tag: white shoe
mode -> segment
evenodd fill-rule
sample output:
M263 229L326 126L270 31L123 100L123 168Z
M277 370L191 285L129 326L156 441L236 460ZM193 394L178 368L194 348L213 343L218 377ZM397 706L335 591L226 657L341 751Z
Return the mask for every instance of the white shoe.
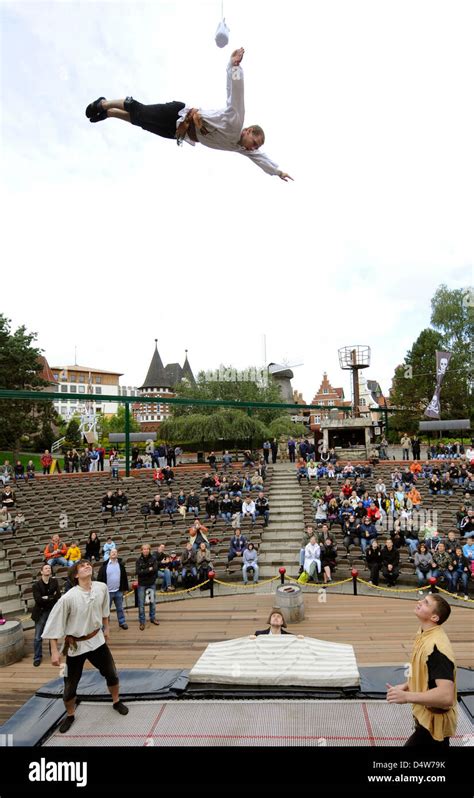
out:
M464 600L468 600L468 596L466 593L464 596Z
M418 593L419 595L423 595L424 593L424 591L423 590L419 590Z

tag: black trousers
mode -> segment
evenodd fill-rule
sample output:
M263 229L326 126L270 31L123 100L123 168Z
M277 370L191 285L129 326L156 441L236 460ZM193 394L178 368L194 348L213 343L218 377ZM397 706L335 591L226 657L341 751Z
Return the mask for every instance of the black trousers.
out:
M64 677L64 687L63 700L67 702L76 696L77 686L80 680L85 662L88 660L93 666L97 668L109 687L117 685L119 680L114 660L106 643L94 650L81 655L73 656L68 655L66 659L67 671L67 676Z
M415 721L415 731L405 743L404 747L429 746L443 749L450 746L450 737L445 737L442 741L434 740L428 730Z
M176 129L179 112L185 107L185 103L176 101L161 104L145 105L137 101L130 97L125 99L124 108L130 115L130 119L131 123L156 135L167 138L172 139L176 138Z

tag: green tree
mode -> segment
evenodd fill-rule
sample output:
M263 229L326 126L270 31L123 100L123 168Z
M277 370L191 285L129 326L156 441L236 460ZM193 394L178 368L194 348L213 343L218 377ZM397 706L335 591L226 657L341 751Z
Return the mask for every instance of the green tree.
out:
M235 445L239 443L250 443L262 442L268 433L267 428L260 420L242 410L227 409L214 409L212 413L196 413L178 416L163 422L160 428L160 437L169 442L188 444L197 444L205 448L216 448L224 442L231 442Z
M66 429L65 434L64 448L66 449L77 448L81 446L82 440L81 441L80 425L79 421L73 417L69 422Z
M103 417L100 422L100 433L103 438L110 433L125 433L125 405L120 405L116 414L109 417ZM141 430L140 425L133 417L130 412L130 432L140 432Z
M11 390L39 390L49 385L41 377L42 365L40 358L42 350L32 345L37 337L37 333L29 333L24 326L20 326L15 332L11 331L11 321L0 313L0 387ZM39 433L42 442L43 438L55 437L51 426L59 421L51 402L43 402L12 400L0 400L0 448L13 450L18 453L21 436L33 437Z
M198 376L196 385L184 384L177 387L177 394L178 398L248 402L282 403L279 387L271 381L267 387L252 381L207 381L202 371ZM197 411L202 415L212 415L215 411L216 407L195 407L191 406L173 406L173 417L192 415ZM252 416L265 424L267 424L282 415L282 409L253 409Z

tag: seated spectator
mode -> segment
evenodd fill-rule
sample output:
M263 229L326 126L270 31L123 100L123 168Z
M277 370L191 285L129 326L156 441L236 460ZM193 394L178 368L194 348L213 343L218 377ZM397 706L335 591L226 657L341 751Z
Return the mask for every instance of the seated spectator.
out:
M306 479L309 483L309 477L307 468L307 464L303 461L300 460L298 464L297 465L297 477L299 484L301 484L301 480Z
M117 489L114 494L116 511L121 512L128 510L128 497L121 489Z
M21 480L25 480L25 468L21 462L22 461L18 460L15 465L14 470L14 475L15 481Z
M171 485L173 483L174 479L174 473L171 467L167 466L165 466L161 471L163 480L167 485Z
M171 521L172 525L175 525L174 515L177 511L177 502L170 490L164 500L163 513L168 515Z
M349 499L352 494L353 490L353 487L350 481L347 478L341 488L340 497L342 500Z
M334 479L336 476L336 474L334 466L332 463L328 463L327 468L327 478L330 479Z
M454 555L452 558L452 571L451 578L452 592L459 592L459 583L461 582L464 598L466 601L468 598L468 585L471 574L471 561L463 554L463 549L460 545L456 547Z
M321 564L323 576L323 580L325 584L332 581L332 576L336 568L337 554L337 548L331 537L327 536L320 546L321 558Z
M0 533L13 532L13 520L12 516L6 507L0 507Z
M117 547L112 537L113 536L107 536L106 542L103 546L103 561L106 562L109 560L112 549L117 549Z
M474 572L474 565L473 567L474 559L474 537L471 533L467 538L467 541L462 547L463 554L471 564L471 571Z
M237 495L235 495L232 500L232 525L235 529L240 526L242 509L242 505L243 503L241 497Z
M182 581L184 585L195 584L197 577L196 555L196 551L194 548L192 543L187 542L181 556L181 571Z
M207 471L204 477L201 482L201 492L209 494L214 490L215 484L213 479Z
M356 520L354 515L350 514L344 522L342 530L343 536L343 543L348 553L350 548L350 547L355 545L360 546L360 524Z
M242 567L243 579L244 584L248 584L248 577L247 572L249 568L253 569L253 583L258 585L259 577L258 555L253 543L251 541L244 550L242 555L243 563Z
M269 522L269 501L264 495L263 491L260 491L258 495L257 499L255 503L256 513L257 516L264 516L264 526L267 527Z
M232 508L233 502L228 492L226 492L220 502L219 509L220 516L225 522L227 526L231 523L232 515Z
M379 583L379 572L383 565L382 558L382 550L379 545L377 538L373 538L365 551L365 557L370 573L370 577L369 584L372 584L377 587Z
M387 492L386 487L386 486L382 479L379 479L376 484L375 487L375 492L383 494L384 497Z
M231 468L232 462L232 456L227 449L226 451L225 449L222 460L222 465L225 472L230 466Z
M316 464L316 477L317 479L321 479L325 477L327 477L329 468L328 467L325 463L321 462L322 463ZM331 465L331 469L333 470L333 468Z
M177 504L178 512L184 520L186 516L186 501L187 501L185 493L183 489L181 489L178 495L177 500Z
M186 503L186 511L193 514L197 517L200 511L200 500L199 496L195 494L194 490L191 490L187 498Z
M310 539L305 548L304 566L304 571L309 575L310 579L313 579L316 573L318 580L321 573L321 549L315 538L314 534Z
M428 584L429 577L433 576L432 569L432 556L424 542L420 542L417 547L416 551L414 553L414 561L415 571L418 582L418 587L421 588ZM420 594L424 593L420 590Z
M407 498L411 501L414 507L418 507L422 504L422 500L421 495L415 486L412 486L407 494Z
M255 503L249 493L244 500L242 504L241 514L242 516L242 523L247 517L251 517L252 526L255 522L256 516L256 508Z
M316 463L312 459L308 461L307 466L307 472L308 478L309 480L318 478L318 468Z
M196 564L198 572L198 581L202 582L207 580L209 571L212 570L212 564L210 551L203 540L200 544L196 554Z
M159 485L164 482L164 478L163 471L161 467L159 467L154 470L153 475L153 480L155 484Z
M432 570L432 576L436 576L439 582L442 578L446 583L447 589L450 590L452 581L451 574L449 567L452 563L452 559L446 550L444 542L440 541L435 551L431 552L432 560L431 566Z
M156 494L153 499L150 503L150 510L154 515L161 516L164 510L164 501L161 499L160 494Z
M111 515L115 514L117 503L116 498L110 489L103 498L101 503L102 513L107 513Z
M360 544L363 556L365 553L366 549L370 544L372 540L378 538L378 532L374 522L373 522L368 514L363 519L359 527L360 539Z
M396 470L391 474L391 478L392 488L393 490L397 489L398 485L401 483L402 479L402 474L400 470Z
M26 471L26 475L28 480L31 480L35 478L35 466L32 460L29 460L27 464Z
M263 481L261 475L260 475L257 470L251 480L251 490L259 491L263 491Z
M165 544L158 544L157 553L154 555L158 566L158 570L157 575L161 577L163 581L162 580L161 592L173 591L175 589L171 583L170 557L165 553Z
M339 509L338 504L336 498L332 498L327 505L327 520L331 529L332 525L338 520L339 514Z
M3 465L0 470L0 482L2 482L4 486L8 484L13 477L14 471L9 462L9 460L5 460Z
M328 485L325 490L322 498L323 498L324 502L329 506L329 505L332 500L336 500L336 497L332 490L331 486ZM317 490L313 491L313 497L316 498L316 491Z
M422 472L422 465L417 461L413 461L411 465L410 466L410 470L412 474L413 474L415 478Z
M459 525L459 530L462 538L466 538L470 536L474 531L474 509L470 508L467 513L467 514L461 521Z
M212 492L208 497L206 501L206 514L207 520L211 520L214 526L216 524L219 511L219 503L216 496Z
M243 562L243 552L247 546L247 541L246 537L241 534L240 528L237 528L234 535L231 537L230 544L229 552L228 553L226 571L228 572L230 563L236 558Z
M193 526L189 530L189 541L193 546L196 551L199 547L199 546L203 541L207 547L210 547L209 541L207 537L208 528L204 527L198 519L195 519Z
M299 575L303 573L304 567L305 548L310 540L314 535L314 530L312 526L308 524L303 534L299 556Z
M429 489L430 495L438 496L441 492L442 483L435 473L434 473L429 481Z
M449 495L449 496L453 495L453 489L454 491L453 483L448 473L443 476L441 483L441 491L440 491L442 495Z
M40 459L41 464L43 469L43 475L49 474L53 459L49 451L50 450L45 450L43 454Z
M414 484L414 475L406 465L402 473L402 483L406 493L408 492Z
M326 503L321 499L320 499L313 503L315 507L315 515L314 517L317 524L321 524L327 520L327 511L328 509Z
M47 544L44 550L44 558L46 563L51 566L57 565L66 566L70 565L66 559L66 556L68 549L66 545L60 538L58 534L54 534L51 539L50 543Z
M389 587L395 587L399 574L399 562L400 558L398 549L395 548L392 539L388 538L382 550L382 573Z
M461 545L460 541L457 537L455 530L450 530L445 541L446 550L450 556L454 556L456 548Z
M248 449L244 451L244 455L243 459L244 459L243 467L246 468L250 467L250 468L254 467L255 463L255 458L251 451L251 450Z
M222 494L228 493L230 496L230 484L228 479L226 475L225 474L220 478L219 493Z
M6 508L8 511L12 511L16 503L16 497L12 489L9 484L6 484L3 491L1 495L1 506Z
M432 553L437 550L438 546L442 539L438 530L434 529L429 533L425 533L424 538L428 551Z
M242 494L242 482L238 475L232 479L232 480L230 484L230 490L231 496L239 496L239 498Z
M68 562L68 565L71 567L82 559L81 549L79 547L77 540L72 542L71 546L68 548L65 557Z
M97 533L94 531L89 534L89 537L86 543L85 555L84 559L92 562L93 560L98 561L100 560L100 540L98 537Z

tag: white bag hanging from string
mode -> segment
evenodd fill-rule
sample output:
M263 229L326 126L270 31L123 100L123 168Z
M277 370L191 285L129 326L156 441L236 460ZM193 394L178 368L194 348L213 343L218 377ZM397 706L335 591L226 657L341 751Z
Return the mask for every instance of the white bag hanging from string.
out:
M230 30L226 24L225 19L223 15L223 1L221 4L221 14L222 18L218 26L216 31L215 38L216 45L220 48L225 47L229 42L229 36Z

